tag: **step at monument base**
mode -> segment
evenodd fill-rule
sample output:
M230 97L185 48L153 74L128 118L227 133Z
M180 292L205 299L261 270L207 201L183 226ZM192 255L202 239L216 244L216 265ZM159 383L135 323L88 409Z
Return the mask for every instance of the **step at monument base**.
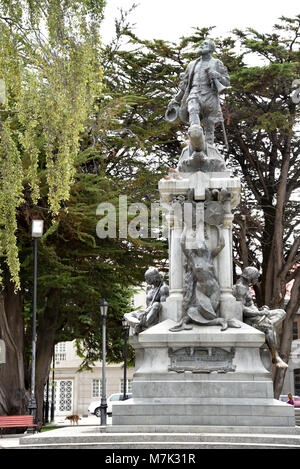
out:
M118 449L143 450L186 449L190 450L201 449L300 449L300 427L280 427L218 427L180 426L182 431L178 431L178 426L110 426L104 427L67 427L40 434L26 436L20 439L20 445L9 449L108 449L113 450Z

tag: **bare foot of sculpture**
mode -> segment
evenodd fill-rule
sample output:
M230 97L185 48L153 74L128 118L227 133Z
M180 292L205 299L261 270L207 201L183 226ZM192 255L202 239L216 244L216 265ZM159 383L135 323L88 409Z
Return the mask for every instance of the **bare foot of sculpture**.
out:
M228 319L228 327L233 328L241 328L241 323L238 321L234 319L230 319L229 321Z
M180 322L180 323L173 327L168 330L172 332L177 332L183 330L190 330L192 329L192 325L188 325L189 318L185 317Z
M288 368L288 364L285 363L280 357L276 357L275 366L278 368Z

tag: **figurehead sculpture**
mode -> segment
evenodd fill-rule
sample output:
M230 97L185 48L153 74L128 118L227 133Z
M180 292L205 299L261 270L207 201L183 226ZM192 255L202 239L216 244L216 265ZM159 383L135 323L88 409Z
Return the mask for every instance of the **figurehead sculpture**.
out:
M169 294L169 290L162 277L156 268L150 267L145 274L145 278L147 285L147 291L146 300L147 308L143 311L135 311L125 314L124 318L131 328L132 335L136 335L159 322L159 314L161 310L161 303L165 301Z

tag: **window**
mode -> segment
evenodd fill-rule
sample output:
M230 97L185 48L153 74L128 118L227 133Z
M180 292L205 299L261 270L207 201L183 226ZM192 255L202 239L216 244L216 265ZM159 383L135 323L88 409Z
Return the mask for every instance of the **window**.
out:
M102 384L100 379L93 379L92 382L92 397L95 398L100 398L101 396L102 388Z
M108 400L113 401L119 401L120 400L120 396L119 395L115 395L113 396Z
M127 393L132 393L132 379L128 379L127 381L126 390ZM123 393L124 391L124 379L121 379L120 388L120 392Z
M55 362L58 363L62 361L66 360L66 343L64 342L62 342L55 345Z
M294 372L294 394L298 396L300 396L300 369L295 369Z

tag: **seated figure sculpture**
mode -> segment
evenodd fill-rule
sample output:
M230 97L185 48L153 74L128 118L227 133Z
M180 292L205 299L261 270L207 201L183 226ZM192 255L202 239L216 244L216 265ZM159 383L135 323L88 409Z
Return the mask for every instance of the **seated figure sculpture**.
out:
M161 310L161 303L166 301L166 300L169 295L169 289L162 277L156 268L149 268L145 274L145 279L147 284L146 307L145 311L135 311L125 314L124 318L131 328L131 334L136 335L159 322L159 314Z
M281 309L270 310L268 306L264 306L259 309L255 304L249 286L257 283L259 276L259 271L254 267L246 267L243 271L241 277L233 288L233 293L237 300L242 301L243 319L245 323L265 333L266 343L271 353L272 361L277 368L287 368L288 366L281 358L279 355L276 344L276 337L275 326L280 324L284 319L286 315L285 311Z

